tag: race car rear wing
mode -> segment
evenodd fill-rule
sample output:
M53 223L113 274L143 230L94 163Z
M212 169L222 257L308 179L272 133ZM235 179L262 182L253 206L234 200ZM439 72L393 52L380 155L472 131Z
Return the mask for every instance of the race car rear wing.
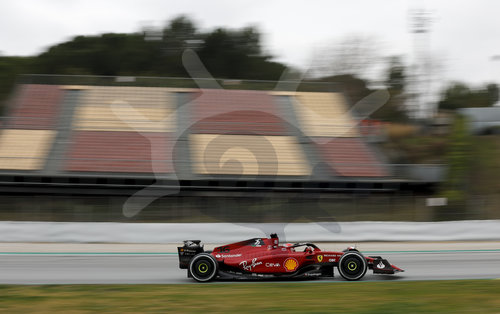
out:
M187 269L192 258L196 255L203 252L203 246L204 245L200 244L201 240L186 240L185 239L183 247L178 247L179 267L179 268L183 269Z

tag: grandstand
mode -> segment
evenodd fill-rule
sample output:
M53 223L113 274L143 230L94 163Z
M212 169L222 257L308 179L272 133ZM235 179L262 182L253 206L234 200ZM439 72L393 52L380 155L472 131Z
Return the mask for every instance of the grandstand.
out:
M12 191L44 191L59 193L72 186L71 193L96 193L104 189L109 193L127 193L159 180L166 185L179 181L182 189L219 189L230 188L253 189L284 189L351 190L361 188L372 190L398 189L403 184L415 183L411 179L399 176L379 151L365 140L358 129L357 121L349 115L347 102L341 92L302 92L232 89L204 89L158 86L131 86L131 82L105 85L96 79L90 83L40 84L33 82L18 85L12 97L0 130L0 181Z

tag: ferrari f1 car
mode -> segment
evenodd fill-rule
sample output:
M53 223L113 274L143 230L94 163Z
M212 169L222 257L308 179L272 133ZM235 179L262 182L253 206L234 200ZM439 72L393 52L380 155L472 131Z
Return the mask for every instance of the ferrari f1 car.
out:
M255 238L244 241L216 247L213 251L204 251L200 240L185 240L183 247L178 247L179 265L180 269L187 269L188 276L199 282L205 282L216 279L298 278L327 277L333 277L335 266L343 278L347 280L358 280L362 278L368 269L372 269L374 274L392 274L405 271L400 268L391 264L380 256L365 256L354 247L350 247L340 252L320 250L315 244L311 243L280 244L276 234L271 234L270 238Z

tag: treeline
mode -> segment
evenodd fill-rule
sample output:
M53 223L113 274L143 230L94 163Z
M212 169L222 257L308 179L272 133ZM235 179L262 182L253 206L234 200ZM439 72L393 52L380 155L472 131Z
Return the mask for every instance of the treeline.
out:
M234 30L221 27L211 31L200 31L188 17L180 16L168 22L163 29L151 29L129 34L112 33L95 36L78 36L69 41L51 47L46 51L34 57L0 57L0 111L3 111L3 106L19 74L103 75L108 76L152 76L189 77L182 63L182 55L186 48L194 49L209 72L216 78L258 80L278 80L287 66L281 63L273 61L273 57L265 53L262 47L261 35L255 28L250 27ZM402 122L408 120L405 104L410 97L407 90L407 66L400 57L388 58L387 68L382 79L392 96L389 102L373 114L371 118ZM439 109L452 109L477 106L490 106L498 100L498 85L490 84L482 88L472 88L460 83L454 83L443 91L439 105ZM347 64L344 72L331 74L314 80L335 85L346 94L350 104L355 103L372 92L367 81L360 78L355 74L356 64L342 59L324 62L343 62ZM305 82L299 87L303 90L314 90L314 86ZM360 54L356 60L363 60L363 55L370 52L361 50Z
M497 84L493 83L484 84L483 86L476 87L472 87L460 82L454 82L449 85L442 93L440 102L438 104L440 109L454 110L456 109L472 107L488 107L497 103L499 99L499 88Z
M264 80L278 80L285 69L286 65L272 61L272 56L264 53L261 44L261 35L256 29L251 27L235 30L219 28L209 32L199 31L191 20L182 16L171 20L164 29L152 32L144 31L128 34L113 33L96 36L78 36L71 40L51 47L45 52L33 57L0 57L0 96L3 100L10 91L18 74L32 73L37 74L96 75L170 76L175 77L188 77L182 62L182 53L187 48L195 49L206 68L214 77L221 78L255 79Z
M198 31L193 23L187 18L182 16L173 20L161 31L151 34L146 31L132 34L105 34L98 36L79 36L70 41L52 47L46 52L38 56L35 63L37 73L109 75L168 76L185 77L187 74L182 64L182 53L187 48L192 48L196 50L198 55L212 75L216 77L277 80L285 68L283 64L272 62L272 57L263 53L261 46L261 40L259 32L251 27L235 30L219 28L207 33Z
M127 76L189 77L182 63L182 54L187 48L195 50L204 65L213 77L227 79L266 80L274 81L279 80L287 65L274 61L272 56L264 52L260 33L253 26L235 30L220 28L206 32L200 31L188 17L180 16L170 21L163 29L147 30L129 34L111 33L94 36L78 36L69 41L55 45L39 55L31 57L0 57L0 103L4 103L12 88L18 75L30 73L37 74ZM342 74L313 79L344 91L352 104L370 93L366 82L352 74ZM306 79L298 88L304 90L324 90L324 86L309 84ZM256 84L257 89L261 86Z

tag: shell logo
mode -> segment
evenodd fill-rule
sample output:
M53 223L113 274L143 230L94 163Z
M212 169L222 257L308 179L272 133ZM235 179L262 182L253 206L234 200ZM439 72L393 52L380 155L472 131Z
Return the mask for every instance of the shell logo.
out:
M298 261L294 258L287 258L284 262L283 264L287 272L292 272L296 270L299 264L298 265Z

